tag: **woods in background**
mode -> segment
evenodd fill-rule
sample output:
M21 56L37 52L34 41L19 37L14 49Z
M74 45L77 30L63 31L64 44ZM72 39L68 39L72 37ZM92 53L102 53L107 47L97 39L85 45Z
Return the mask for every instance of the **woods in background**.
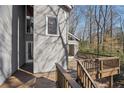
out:
M70 23L70 32L77 35L80 39L80 51L84 51L91 52L99 54L101 53L110 54L110 55L115 54L119 55L124 53L124 17L122 14L124 13L120 13L117 9L121 7L123 9L124 7L122 6L111 6L107 5L105 6L99 5L101 6L74 6L73 10L71 14ZM72 21L73 19L73 23Z

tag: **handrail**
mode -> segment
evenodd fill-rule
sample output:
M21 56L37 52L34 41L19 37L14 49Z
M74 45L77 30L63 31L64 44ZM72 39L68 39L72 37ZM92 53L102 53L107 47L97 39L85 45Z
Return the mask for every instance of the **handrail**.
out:
M70 88L68 87L75 88L80 88L80 85L72 78L70 74L69 74L57 63L56 62L57 74L57 86L63 88Z
M97 88L96 84L95 83L91 77L88 72L79 60L77 60L77 79L82 86L82 87L91 88Z
M106 61L110 60L119 59L119 57L103 57L99 58L95 58L99 60L105 61L108 60Z
M96 55L103 57L111 57L113 56L104 54L92 53L84 52L80 52L78 53L85 54L93 55L98 56Z

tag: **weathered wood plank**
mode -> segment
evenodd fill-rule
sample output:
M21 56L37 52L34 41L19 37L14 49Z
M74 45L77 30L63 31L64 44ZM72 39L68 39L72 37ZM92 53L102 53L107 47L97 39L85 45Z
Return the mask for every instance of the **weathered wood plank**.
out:
M97 79L96 75L100 75L99 79L100 78L108 77L112 75L116 75L120 73L119 71L119 67L117 67L115 68L105 69L101 71L97 72L96 71L90 72L89 73L93 79Z
M103 57L99 58L96 59L100 60L104 60L102 61L108 60L119 59L119 57Z
M91 87L96 88L97 87L95 83L87 71L79 60L77 60L77 68L78 70L77 71L82 71L80 73L78 72L76 73L78 74L77 77L78 75L77 80L81 83L82 87L89 88ZM82 78L83 78L83 79L82 80ZM90 83L89 84L89 82L90 82Z
M74 88L80 88L80 85L72 78L70 74L69 74L57 63L56 62L57 74L57 79L58 87L65 88L69 87Z

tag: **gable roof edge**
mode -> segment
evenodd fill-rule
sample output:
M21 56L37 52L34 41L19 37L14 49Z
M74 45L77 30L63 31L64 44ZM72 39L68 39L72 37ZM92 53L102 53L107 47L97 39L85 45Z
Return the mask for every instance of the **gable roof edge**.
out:
M59 5L59 7L60 7L66 11L69 12L73 9L73 6L71 5Z
M80 41L80 39L76 36L72 34L69 32L68 33L68 34L77 40Z

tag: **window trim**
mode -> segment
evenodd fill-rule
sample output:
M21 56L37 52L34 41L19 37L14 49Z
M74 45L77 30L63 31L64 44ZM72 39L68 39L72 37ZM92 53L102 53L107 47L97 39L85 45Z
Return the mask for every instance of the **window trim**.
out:
M59 32L58 25L58 18L56 16L52 16L48 15L46 17L46 35L49 36L59 36ZM57 20L57 34L49 34L48 31L48 20L49 16L51 18L56 18Z
M26 53L25 51L26 55L25 53L26 57L26 63L34 62L33 61L33 59L29 59L28 56L28 44L31 43L32 45L32 53L33 51L33 41L26 41L26 47L25 45L26 48L25 49Z

